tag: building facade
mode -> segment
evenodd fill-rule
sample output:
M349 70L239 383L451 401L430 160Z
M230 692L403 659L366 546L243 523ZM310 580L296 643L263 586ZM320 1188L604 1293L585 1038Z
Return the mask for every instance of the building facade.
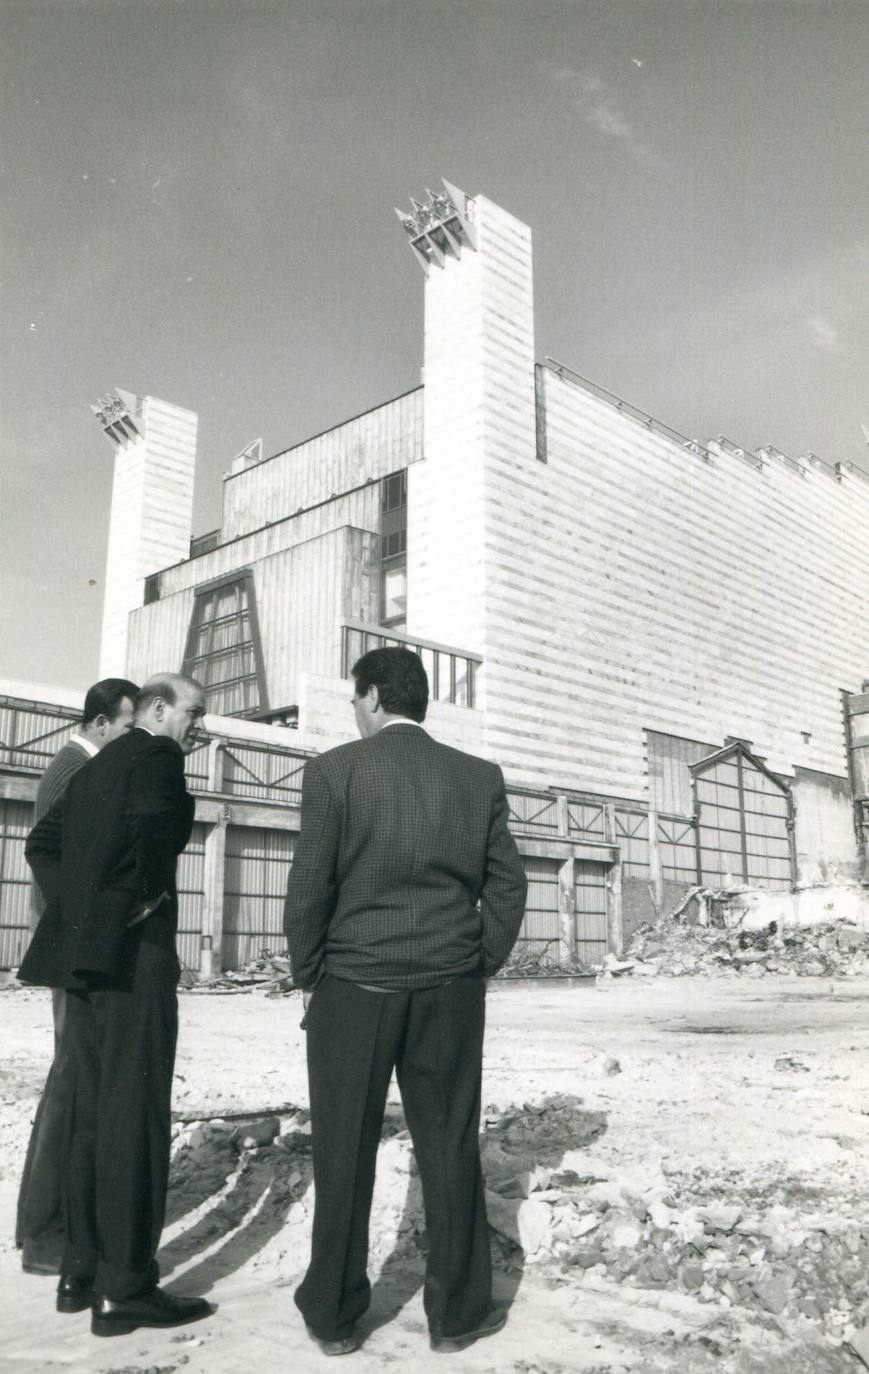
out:
M190 516L195 457L195 416L159 401L116 393L98 414L116 449L103 665L141 679L158 667L184 668L204 682L221 739L255 729L264 748L313 752L353 736L345 680L355 656L377 642L408 643L423 655L433 687L432 730L441 739L499 761L509 782L515 829L524 842L533 886L524 938L597 954L694 883L781 886L858 873L860 858L843 694L858 693L869 661L869 481L852 465L687 438L554 361L535 358L531 231L504 209L447 184L400 218L424 274L423 386L270 458L252 445L224 476L222 528L191 541Z

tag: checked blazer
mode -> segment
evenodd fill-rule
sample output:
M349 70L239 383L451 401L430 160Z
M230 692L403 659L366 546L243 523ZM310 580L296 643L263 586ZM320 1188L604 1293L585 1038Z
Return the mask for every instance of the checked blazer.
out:
M507 827L507 802L501 769L493 764L438 743L413 722L389 724L373 736L338 747L308 761L304 772L301 831L288 884L284 921L296 986L311 989L324 973L364 985L400 990L432 987L468 973L493 974L506 961L524 916L526 878L515 842Z
M174 923L177 918L176 863L192 832L194 805L185 785L183 751L175 741L135 727L107 745L73 776L62 798L36 825L26 840L25 853L47 905L18 973L22 981L74 989L88 986L95 976L111 983L128 974L136 943L128 937L129 922L138 908L168 894L155 910Z

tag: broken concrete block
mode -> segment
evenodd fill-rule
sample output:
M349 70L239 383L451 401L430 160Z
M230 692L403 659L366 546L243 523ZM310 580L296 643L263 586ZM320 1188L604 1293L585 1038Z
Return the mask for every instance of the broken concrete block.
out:
M602 1181L591 1184L585 1192L584 1197L589 1204L603 1208L619 1208L624 1206L625 1198L621 1184L615 1181Z
M607 1219L606 1228L614 1248L633 1250L639 1245L642 1234L641 1228L631 1214L621 1213L612 1213Z
M535 1198L516 1201L486 1190L486 1206L489 1223L496 1230L521 1246L528 1259L538 1251L545 1236L552 1226L552 1207Z
M244 1148L258 1148L271 1144L278 1134L280 1127L278 1116L269 1116L258 1120L248 1121L237 1126L233 1132L233 1138L243 1143Z
M614 1174L614 1166L600 1158L582 1150L570 1149L563 1154L558 1167L559 1171L569 1170L574 1172L581 1183L592 1183L610 1180Z
M768 1278L754 1282L754 1291L764 1308L776 1315L780 1314L786 1306L790 1295L790 1285L782 1275L774 1275Z
M848 1347L867 1368L869 1368L869 1327L859 1329L852 1328L845 1331L845 1342Z
M705 1230L704 1223L700 1216L697 1207L692 1207L678 1214L674 1224L674 1228L678 1237L686 1244L692 1244L704 1237Z
M740 1208L719 1203L715 1203L698 1209L698 1215L705 1225L713 1230L728 1234L733 1231L742 1214Z

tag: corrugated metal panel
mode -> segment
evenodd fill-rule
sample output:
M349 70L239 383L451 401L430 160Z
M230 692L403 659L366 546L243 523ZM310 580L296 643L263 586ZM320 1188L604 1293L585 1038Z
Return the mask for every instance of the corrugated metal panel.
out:
M690 740L646 730L650 806L657 811L670 815L693 817L694 803L690 765L714 753L721 745Z
M607 867L602 864L583 861L575 861L575 876L577 953L584 962L591 965L601 963L607 952Z
M308 757L262 746L246 745L239 741L229 741L223 752L223 792L230 797L244 797L264 801L275 801L297 806L301 803L302 776Z
M179 858L177 872L177 883L179 903L179 914L177 944L179 958L183 966L194 971L200 968L202 926L204 902L204 864L206 825L195 822L190 842Z
M283 929L283 906L296 836L289 831L231 827L227 829L223 956L224 966L231 969L240 967L266 950L284 955L286 945Z
M559 864L557 860L523 856L523 862L528 883L525 915L516 944L519 950L545 955L554 961L558 959L560 946L559 893Z
M615 812L616 834L616 842L619 846L624 879L648 879L650 875L649 838L649 817L647 813L639 813L617 808Z
M50 761L73 733L80 718L80 713L61 710L29 710L27 706L8 699L0 699L0 765L43 771Z
M17 967L28 945L31 931L31 891L30 872L24 857L24 846L27 835L33 823L33 807L27 803L0 800L0 968Z

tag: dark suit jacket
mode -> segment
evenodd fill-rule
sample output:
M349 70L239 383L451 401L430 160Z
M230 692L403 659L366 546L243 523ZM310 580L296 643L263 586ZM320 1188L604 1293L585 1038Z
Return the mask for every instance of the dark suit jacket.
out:
M72 776L84 766L92 756L79 744L69 740L58 752L49 763L39 782L36 795L34 815L36 823L61 799ZM35 929L45 909L45 901L38 886L34 881L31 894L31 930Z
M73 988L123 978L135 941L130 939L128 924L139 904L153 902L164 892L169 894L159 909L161 919L177 920L176 859L191 835L194 805L185 785L183 752L175 741L135 728L108 744L72 778L61 801L32 829L24 853L48 904L19 970L22 980L50 986Z
M284 922L296 985L309 989L325 971L357 983L400 989L432 986L473 971L492 975L509 955L524 914L526 880L517 847L507 828L507 803L501 770L495 765L435 742L424 730L410 723L389 725L370 738L343 745L309 761L304 773L301 830L288 885Z

